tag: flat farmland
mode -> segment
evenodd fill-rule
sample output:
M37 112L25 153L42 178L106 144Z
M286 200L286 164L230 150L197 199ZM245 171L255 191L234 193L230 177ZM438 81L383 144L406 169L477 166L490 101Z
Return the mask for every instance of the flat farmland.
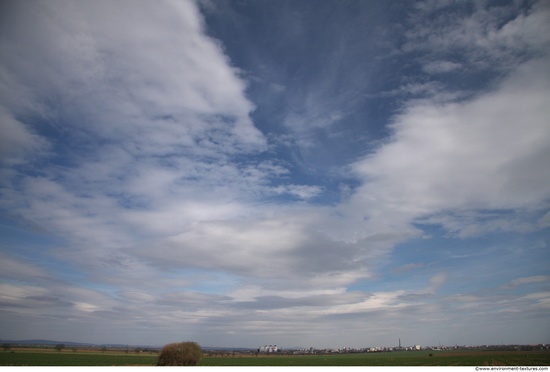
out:
M145 353L139 354L129 353L127 354L122 351L112 351L102 352L98 350L87 350L74 352L70 351L57 352L50 349L17 349L13 352L7 351L0 354L0 365L3 366L135 366L139 365L150 366L156 365L157 361L157 355Z
M440 352L420 351L418 352L398 352L376 353L346 354L307 355L285 356L287 355L262 356L207 357L202 360L200 365L207 366L550 366L550 351L497 351L493 352L475 351L460 351Z
M546 351L458 351L440 352L420 351L418 352L402 352L346 354L308 355L261 355L237 354L230 356L205 356L200 362L199 366L550 366L550 352ZM146 353L135 354L120 352L82 351L78 352L66 351L60 353L50 350L16 350L12 353L11 351L0 353L0 365L5 366L154 366L157 362L157 355Z

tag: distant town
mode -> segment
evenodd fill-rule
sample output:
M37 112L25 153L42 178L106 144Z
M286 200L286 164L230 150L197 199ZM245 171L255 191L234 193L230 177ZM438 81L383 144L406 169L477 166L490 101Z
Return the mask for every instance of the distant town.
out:
M505 344L472 346L462 345L452 345L424 346L416 344L402 347L400 339L397 346L373 346L360 348L348 347L334 348L296 347L284 348L274 344L265 344L257 348L237 347L216 347L202 346L203 353L211 355L259 355L264 354L277 355L296 355L346 353L377 353L407 351L412 352L425 350L436 352L450 350L506 351L521 351L550 350L550 344ZM96 349L102 351L112 351L116 350L134 353L148 353L153 354L158 353L163 346L108 344L98 344L71 342L67 341L63 342L50 340L0 340L4 352L20 347L31 348L51 348L60 351L64 349L75 351L83 349Z
M371 353L382 352L413 351L429 350L433 351L456 350L476 350L499 351L521 351L544 350L550 350L550 344L531 344L525 345L515 344L507 345L503 344L497 345L490 345L468 346L464 345L444 346L422 346L417 344L410 346L400 346L391 347L383 346L359 348L342 347L342 348L296 348L285 349L274 345L266 345L259 347L256 351L246 350L239 350L239 352L260 353L265 353L269 354L276 353L293 354L297 355L302 354L319 354L342 353Z

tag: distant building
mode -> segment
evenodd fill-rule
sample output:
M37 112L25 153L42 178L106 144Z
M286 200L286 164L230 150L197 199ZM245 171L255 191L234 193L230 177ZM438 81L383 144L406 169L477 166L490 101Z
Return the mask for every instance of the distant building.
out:
M277 345L264 345L259 348L258 351L264 353L273 353L278 352L278 348Z

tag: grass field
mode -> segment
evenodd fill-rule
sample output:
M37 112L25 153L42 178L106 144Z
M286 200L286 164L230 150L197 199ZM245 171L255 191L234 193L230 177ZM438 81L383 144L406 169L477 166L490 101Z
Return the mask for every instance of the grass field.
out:
M288 356L228 357L214 357L204 358L199 365L205 366L481 366L485 365L498 366L550 366L550 352L485 352L471 351L438 353L434 352L421 352L402 352L380 353L352 354L308 355ZM429 357L430 353L434 355Z
M122 366L145 365L154 366L157 362L157 355L143 354L126 354L123 352L115 353L111 352L89 351L77 352L67 351L58 353L52 350L31 350L17 350L14 352L6 352L0 353L0 365L3 366Z
M215 357L209 356L202 359L199 365L204 366L550 366L550 351L522 351L500 352L469 351L436 352L422 351L420 352L401 352L357 354L305 355L288 356L284 355L266 356L245 356ZM157 355L145 354L130 354L109 352L103 353L98 351L80 352L56 352L49 350L17 350L13 352L0 353L0 365L7 366L155 366L157 361Z

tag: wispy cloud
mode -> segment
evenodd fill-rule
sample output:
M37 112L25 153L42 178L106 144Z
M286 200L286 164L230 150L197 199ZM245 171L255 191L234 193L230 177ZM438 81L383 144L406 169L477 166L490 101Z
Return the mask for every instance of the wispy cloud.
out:
M405 32L407 40L403 47L403 51L424 51L420 59L430 73L430 66L443 66L438 60L455 57L447 63L447 67L454 66L461 61L467 63L469 69L507 71L541 50L547 50L550 40L545 32L548 15L548 7L546 2L535 2L532 8L525 8L513 3L503 4L499 6L487 6L481 3L473 4L420 2L416 12L411 12L409 17L412 27Z
M510 289L515 288L521 285L533 283L541 283L550 281L550 276L546 275L541 275L537 276L526 277L515 279L503 288L506 288Z

